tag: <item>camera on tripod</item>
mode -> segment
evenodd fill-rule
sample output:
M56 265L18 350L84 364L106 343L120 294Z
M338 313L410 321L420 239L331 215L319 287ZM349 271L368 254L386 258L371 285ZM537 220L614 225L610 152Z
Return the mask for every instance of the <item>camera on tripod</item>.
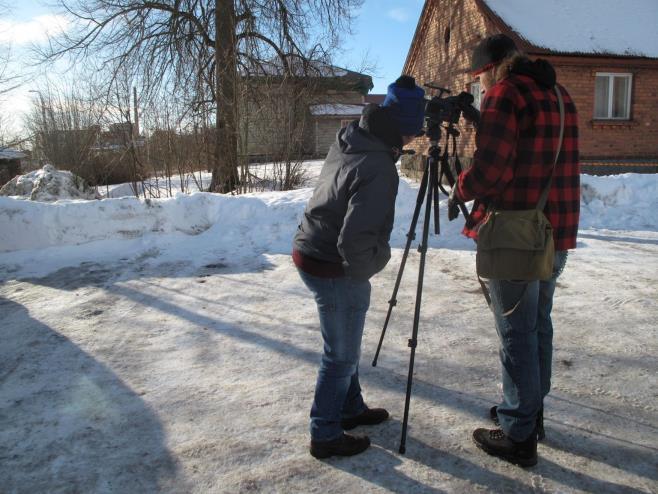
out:
M401 437L399 452L404 455L406 448L406 439L409 414L414 361L420 317L423 282L430 224L431 211L434 211L434 232L439 235L439 190L448 196L448 192L442 186L443 177L450 186L454 187L456 180L449 162L449 150L452 146L454 167L458 177L462 169L461 164L456 152L456 138L461 134L454 126L462 115L477 126L480 114L478 110L472 106L474 99L471 94L463 92L456 96L442 97L444 93L451 93L448 89L425 83L426 87L438 89L440 93L426 102L425 111L425 134L429 139L430 143L413 215L404 251L384 324L372 365L376 366L390 319L393 307L397 305L397 295L410 247L415 237L416 228L423 202L426 203L421 242L417 249L420 253L419 271L412 332L412 336L408 341L408 345L411 349ZM442 129L447 134L442 153L439 145ZM468 212L463 202L458 202L457 206L466 219Z
M443 97L444 93L451 94L450 90L429 83L424 86L431 88L440 90L439 95L433 97L427 101L425 109L425 116L428 128L440 125L443 121L450 125L458 123L459 119L462 114L466 120L470 121L476 125L479 121L480 113L473 105L474 99L473 95L467 92L462 92L456 96Z

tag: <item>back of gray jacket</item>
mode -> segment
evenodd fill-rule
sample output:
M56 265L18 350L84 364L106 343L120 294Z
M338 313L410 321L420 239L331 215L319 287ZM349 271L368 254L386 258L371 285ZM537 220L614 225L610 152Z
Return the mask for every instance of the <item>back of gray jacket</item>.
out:
M391 147L359 127L356 121L338 132L336 141L331 147L322 169L317 186L306 208L293 242L295 248L305 255L319 260L342 263L346 275L356 279L367 279L384 268L390 258L389 242L394 220L395 206L399 180Z

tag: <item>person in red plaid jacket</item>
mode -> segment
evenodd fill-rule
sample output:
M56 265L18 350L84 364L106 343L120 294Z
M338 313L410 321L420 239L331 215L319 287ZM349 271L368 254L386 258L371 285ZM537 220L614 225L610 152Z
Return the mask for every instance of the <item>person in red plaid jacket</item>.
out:
M553 228L556 254L552 279L545 281L520 282L511 280L488 280L496 326L500 341L500 356L502 367L503 397L501 404L491 408L490 415L500 429L476 429L473 434L475 444L486 452L523 466L531 466L537 463L537 440L543 438L543 400L550 390L553 328L550 315L557 278L564 268L568 250L576 247L580 202L580 180L577 113L575 105L564 87L556 83L556 73L546 60L532 61L518 51L513 40L501 34L483 39L475 48L472 55L472 70L485 92L476 137L476 147L472 167L461 173L451 195L451 203L474 200L473 210L464 228L464 234L477 240L477 230L490 203L503 210L535 209L552 172L552 180L545 212ZM558 159L553 171L560 133L560 113L555 88L559 89L564 101L564 138ZM516 309L507 313L518 302Z

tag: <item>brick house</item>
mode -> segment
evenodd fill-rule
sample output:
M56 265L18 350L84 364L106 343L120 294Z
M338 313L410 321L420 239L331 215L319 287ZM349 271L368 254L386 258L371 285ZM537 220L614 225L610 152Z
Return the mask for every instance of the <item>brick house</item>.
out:
M513 38L519 48L531 58L544 58L554 66L559 82L568 89L579 111L580 150L583 173L658 172L658 33L658 3L653 0L638 0L631 10L621 3L610 0L574 2L565 8L565 2L520 0L426 0L402 71L414 76L421 83L435 81L437 85L451 89L454 95L464 90L473 93L479 105L479 85L470 74L470 55L474 46L484 37L501 32ZM458 153L468 162L474 151L474 129L462 121ZM417 151L423 151L428 143L419 140L416 144ZM418 167L409 160L403 166Z

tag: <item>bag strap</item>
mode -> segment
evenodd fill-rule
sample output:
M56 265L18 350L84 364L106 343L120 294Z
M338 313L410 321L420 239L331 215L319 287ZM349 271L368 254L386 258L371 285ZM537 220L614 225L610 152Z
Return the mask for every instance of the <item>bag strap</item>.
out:
M479 275L477 277L481 287L482 292L484 296L488 306L493 313L494 311L491 301L491 297L490 292L486 284ZM518 301L509 309L500 314L504 317L506 317L510 315L517 309L526 293L527 287L529 283L528 281L525 285L520 297Z
M562 147L564 131L564 102L560 91L557 85L553 87L557 96L560 114L560 131L557 150L549 179L547 184L543 190L536 209L543 211L547 201L553 174ZM493 311L489 289L478 274L478 280L480 284L482 292L489 308ZM501 316L506 317L512 314L516 309L525 295L525 287L518 302L510 309L504 312Z
M559 157L563 141L564 129L564 104L561 92L557 86L554 86L554 90L557 96L560 115L560 131L557 150L549 178L547 184L543 190L538 203L537 208L538 210L543 211L546 205L551 186L553 173Z

